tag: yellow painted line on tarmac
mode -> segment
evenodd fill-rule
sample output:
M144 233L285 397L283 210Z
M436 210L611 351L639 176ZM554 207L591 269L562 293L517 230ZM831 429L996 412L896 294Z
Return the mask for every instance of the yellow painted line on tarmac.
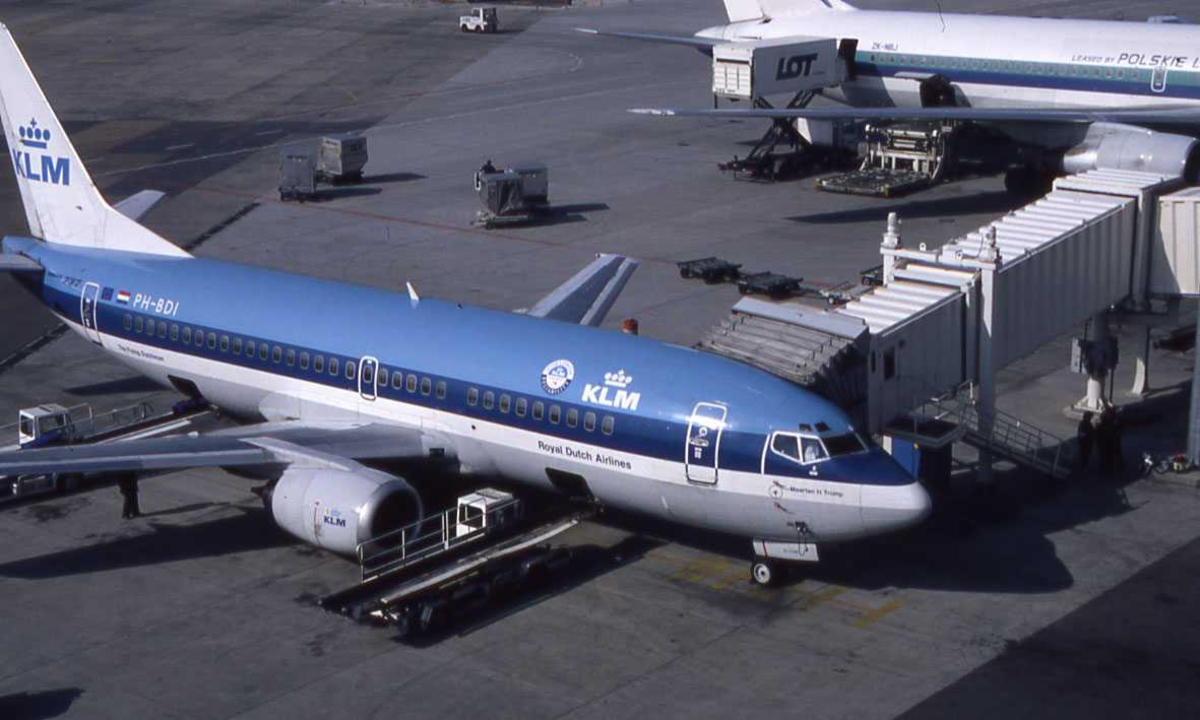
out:
M898 609L905 604L903 600L893 600L866 613L856 620L852 622L853 626L859 629L867 629L884 617Z

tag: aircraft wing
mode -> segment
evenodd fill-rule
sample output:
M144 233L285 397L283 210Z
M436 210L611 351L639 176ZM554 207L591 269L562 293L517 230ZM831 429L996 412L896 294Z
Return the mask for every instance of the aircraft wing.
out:
M606 31L584 28L574 28L578 32L598 36L613 37L666 44L676 44L700 48L711 48L728 41L724 41L708 38L689 36L662 35L645 33Z
M134 221L139 220L166 195L162 192L153 190L143 190L117 203L113 207L122 214Z
M595 260L587 266L524 312L533 316L592 326L600 325L630 277L638 266L638 262L620 255L599 254Z
M16 254L0 253L0 272L35 272L39 273L44 270L41 265L32 259L25 256Z
M264 423L199 435L192 434L120 441L103 444L67 446L20 450L0 453L0 476L61 473L152 472L200 467L260 467L289 465L305 453L341 458L348 462L356 460L418 458L433 455L436 440L413 428L389 425L344 423L316 424L292 422Z
M810 108L682 109L639 108L629 110L635 114L678 117L797 119L908 120L916 121L931 120L988 122L1081 123L1116 122L1138 124L1181 124L1200 123L1200 106L1104 108L995 108L949 107L908 108L886 107L859 108L847 106Z

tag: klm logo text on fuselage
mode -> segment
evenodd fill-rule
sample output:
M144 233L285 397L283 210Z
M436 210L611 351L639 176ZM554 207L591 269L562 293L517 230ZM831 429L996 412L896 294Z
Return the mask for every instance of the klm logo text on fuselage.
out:
M49 154L47 150L51 135L50 131L39 127L36 120L31 120L29 126L19 126L19 146L11 149L15 171L18 177L32 181L64 186L70 186L70 158Z
M633 379L622 370L615 373L605 373L603 386L589 383L584 386L582 397L583 402L601 406L632 411L637 411L641 396L640 392L634 392L627 390Z
M808 54L782 58L778 61L776 80L788 80L802 77L806 77L811 74L813 63L819 57L815 54Z

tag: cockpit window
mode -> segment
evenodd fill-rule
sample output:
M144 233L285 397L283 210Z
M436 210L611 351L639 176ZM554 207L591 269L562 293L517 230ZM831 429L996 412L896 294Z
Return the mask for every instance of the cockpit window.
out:
M843 435L824 437L823 442L831 457L835 457L852 454L865 451L867 449L861 440L853 433Z
M820 461L828 458L824 447L822 446L821 441L815 438L802 437L800 440L802 448L802 462L809 463Z
M818 432L825 432L829 431L829 427L826 423L822 422L818 422L815 427Z
M794 460L799 461L800 455L797 437L791 435L777 434L773 437L772 444L772 450L778 453Z

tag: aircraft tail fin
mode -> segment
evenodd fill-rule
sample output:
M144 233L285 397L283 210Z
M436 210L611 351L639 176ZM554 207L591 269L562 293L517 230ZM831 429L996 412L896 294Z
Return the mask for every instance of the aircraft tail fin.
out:
M856 8L843 0L724 0L730 22L737 22L762 18L771 18L786 15L814 12L843 11L855 10Z
M98 191L7 28L0 23L0 117L31 234L50 243L182 257L189 257L188 253L112 208Z

